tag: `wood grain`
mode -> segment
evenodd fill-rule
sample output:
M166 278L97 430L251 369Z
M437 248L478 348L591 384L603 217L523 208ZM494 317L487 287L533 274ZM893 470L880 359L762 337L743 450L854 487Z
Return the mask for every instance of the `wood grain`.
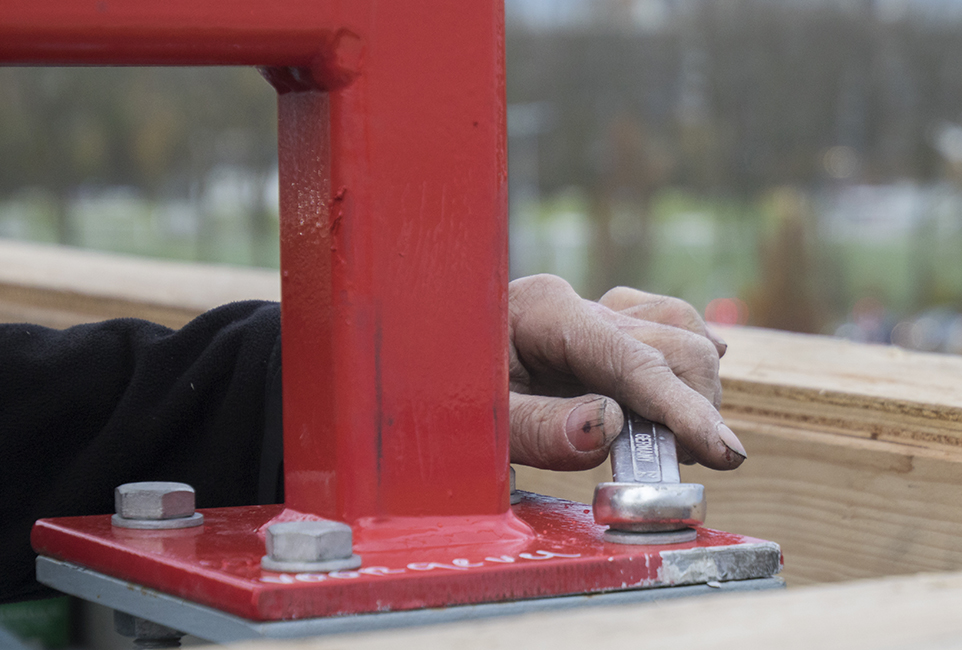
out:
M907 452L905 446L824 434L803 433L786 437L779 431L747 430L735 427L750 453L750 461L730 475L701 468L684 468L683 480L705 484L709 502L707 522L710 526L779 542L785 557L784 576L790 585L962 568L962 463L945 455Z

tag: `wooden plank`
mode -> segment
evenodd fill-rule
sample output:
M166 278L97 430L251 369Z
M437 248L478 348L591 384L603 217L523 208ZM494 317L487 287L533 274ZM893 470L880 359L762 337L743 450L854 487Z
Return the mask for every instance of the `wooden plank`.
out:
M333 637L295 642L255 642L241 646L249 650L276 650L291 648L322 650L430 650L434 648L457 648L461 650L569 650L642 647L648 650L759 650L773 648L784 650L836 649L871 650L902 648L937 650L960 647L962 632L962 574L951 573L894 578L787 590L745 593L624 606L588 608L458 624Z
M250 299L279 300L279 276L278 271L159 260L0 239L0 322L30 322L61 328L80 323L119 317L137 317L178 328L195 316L209 309L232 301Z
M711 524L780 542L786 555L786 578L794 584L937 570L962 569L962 451L962 357L919 353L895 348L761 330L726 330L731 352L723 361L724 416L749 449L750 460L730 478L701 468L686 470L685 479L704 483L709 491Z
M728 476L702 468L684 468L683 480L705 484L708 496L708 525L779 542L785 557L784 577L792 585L928 571L959 570L962 563L962 463L943 454L907 452L907 446L820 433L796 433L786 437L781 430L745 429L734 427L749 451L750 461Z
M730 348L721 365L724 390L723 414L748 449L749 459L738 471L725 473L695 467L682 469L683 480L705 484L708 498L708 526L779 542L786 557L784 576L790 585L962 568L962 366L962 357L926 354L826 338L750 329L724 330ZM563 474L518 467L518 487L590 503L594 486L610 476L606 466L587 472Z

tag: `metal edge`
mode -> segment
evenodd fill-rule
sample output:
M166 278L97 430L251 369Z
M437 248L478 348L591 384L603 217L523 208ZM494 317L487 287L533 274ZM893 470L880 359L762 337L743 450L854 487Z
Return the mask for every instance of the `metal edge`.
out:
M703 485L690 483L641 483L605 482L597 485L593 496L592 507L596 523L616 529L637 532L658 532L693 526L699 526L704 523L707 506Z
M272 622L261 622L245 619L93 571L71 563L40 556L37 560L37 579L42 583L69 594L164 625L215 643L225 643L264 638L297 638L427 625L590 606L603 606L646 602L693 596L784 588L784 581L776 577L658 588L459 606L454 607Z
M117 513L111 516L111 524L117 527L138 530L173 530L185 528L191 528L201 526L204 522L203 514L195 512L191 515L184 517L178 517L166 519L144 519L126 518Z
M676 585L693 584L715 581L725 582L751 579L758 576L773 576L781 571L781 548L776 542L760 541L753 543L745 543L732 546L718 546L687 549L666 549L659 552L663 562L658 574L659 581Z

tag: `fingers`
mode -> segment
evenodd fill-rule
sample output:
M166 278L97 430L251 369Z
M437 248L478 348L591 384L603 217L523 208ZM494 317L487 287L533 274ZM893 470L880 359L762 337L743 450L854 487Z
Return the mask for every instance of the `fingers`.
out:
M614 311L633 318L677 327L707 338L714 344L719 357L723 357L728 346L721 337L705 323L695 308L685 301L675 298L653 294L627 287L617 287L610 290L599 299L598 303Z
M672 361L659 349L636 339L641 324L628 324L581 299L563 280L549 276L536 276L513 282L509 288L511 334L520 361L535 376L546 376L553 372L562 377L574 377L591 392L611 397L647 418L663 423L674 431L681 446L700 463L716 469L734 469L746 458L745 449L722 420L711 399L685 383L674 372L671 364L679 365L679 359L688 356L693 364L706 364L705 356L717 364L717 354L705 346L676 353L670 345L665 347ZM717 365L710 365L709 375L717 375ZM675 341L682 348L686 347L683 336Z
M585 395L571 399L526 395L512 392L510 396L511 462L558 470L580 470L595 467L604 461L611 443L623 427L623 412L615 401L600 395Z
M705 337L680 328L629 317L589 302L588 307L596 310L597 314L640 342L655 348L663 354L666 362L674 374L686 384L707 398L717 410L721 404L722 391L719 373L719 358L715 345Z
M715 469L733 469L741 464L747 456L743 447L734 434L724 423L720 414L708 399L680 380L672 371L662 354L658 350L640 343L627 334L617 332L605 341L611 361L609 368L601 368L592 360L590 351L574 340L570 349L569 360L593 391L609 395L648 419L663 423L674 432L680 445L699 463Z

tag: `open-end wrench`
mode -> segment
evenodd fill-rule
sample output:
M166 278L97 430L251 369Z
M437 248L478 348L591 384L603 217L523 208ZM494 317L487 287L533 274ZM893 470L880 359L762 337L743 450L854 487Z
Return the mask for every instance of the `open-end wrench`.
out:
M697 534L693 527L704 523L706 504L703 485L680 483L675 436L666 426L649 421L626 409L624 427L612 445L610 453L614 482L599 484L595 490L593 502L594 517L597 523L609 526L604 536L607 541L628 544L655 544L678 543L694 540Z

